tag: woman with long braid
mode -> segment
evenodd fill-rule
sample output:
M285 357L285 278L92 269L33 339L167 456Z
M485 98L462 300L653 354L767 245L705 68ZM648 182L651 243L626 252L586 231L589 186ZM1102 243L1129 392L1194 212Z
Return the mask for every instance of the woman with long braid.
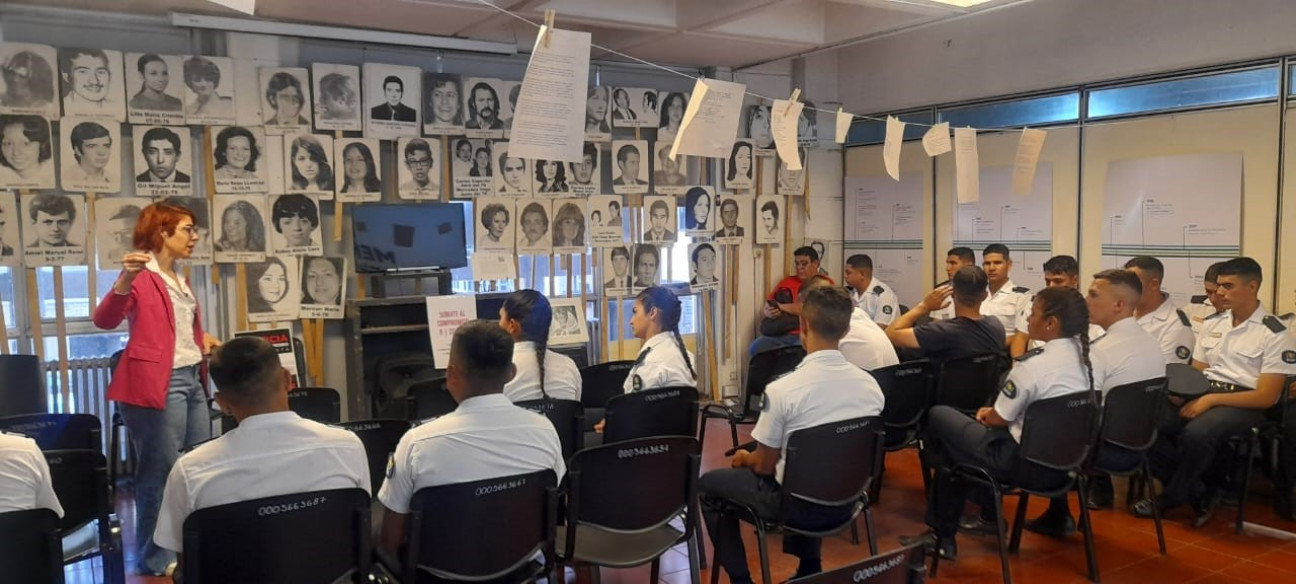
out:
M499 326L509 333L515 342L512 361L516 369L515 376L504 386L503 393L512 402L546 398L579 400L582 382L579 370L571 358L546 349L552 320L552 309L546 297L538 291L528 289L515 292L504 301L499 313Z
M960 515L969 494L966 482L946 480L945 470L956 464L968 464L986 469L998 480L1015 484L1045 488L1062 484L1066 479L1066 473L1019 459L1019 444L1028 407L1035 401L1083 392L1093 393L1102 383L1108 369L1103 358L1091 363L1088 334L1089 314L1085 300L1078 291L1068 288L1048 288L1036 294L1028 321L1030 337L1045 341L1044 348L1018 358L993 407L982 407L973 419L948 406L935 406L930 411L926 437L932 464L938 473L930 493L926 522L933 529L919 536L900 538L904 545L921 540L947 560L956 556L955 534L960 522ZM977 496L983 510L994 505L989 499Z
M679 331L679 324L682 310L680 300L668 289L658 286L651 286L643 290L637 295L630 324L634 336L645 341L628 375L623 387L626 393L662 387L686 386L696 387L697 375L693 365L694 357L686 348Z

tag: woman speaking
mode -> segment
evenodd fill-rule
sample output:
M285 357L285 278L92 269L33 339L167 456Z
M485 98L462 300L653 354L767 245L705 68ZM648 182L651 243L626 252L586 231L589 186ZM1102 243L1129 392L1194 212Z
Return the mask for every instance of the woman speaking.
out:
M138 572L145 575L166 575L175 555L154 545L152 538L166 480L181 450L209 438L210 424L206 395L201 382L203 357L220 342L203 332L196 297L183 277L176 271L176 260L188 258L199 238L192 211L165 203L155 203L142 209L133 236L134 251L124 255L122 272L94 312L93 321L101 329L114 329L126 318L129 322L129 340L108 389L108 399L117 402L138 456L134 487L138 541Z

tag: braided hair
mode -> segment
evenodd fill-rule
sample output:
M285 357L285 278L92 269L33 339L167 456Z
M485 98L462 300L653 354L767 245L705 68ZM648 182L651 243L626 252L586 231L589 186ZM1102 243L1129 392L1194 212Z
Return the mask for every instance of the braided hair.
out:
M522 330L519 340L530 341L535 343L541 394L545 399L549 397L545 389L545 357L552 318L552 310L548 299L540 292L530 289L524 289L511 294L503 303L502 308L507 318L520 322Z
M655 308L660 311L662 330L671 332L681 353L683 359L693 379L697 380L697 374L690 359L679 331L679 323L682 311L682 304L673 292L661 286L650 286L641 291L636 298L645 312L650 311Z
M1037 293L1036 298L1045 317L1053 316L1058 318L1061 324L1061 335L1075 340L1079 345L1082 363L1085 369L1090 392L1094 391L1094 380L1092 364L1090 357L1089 320L1089 312L1085 299L1076 289L1064 288L1047 288Z

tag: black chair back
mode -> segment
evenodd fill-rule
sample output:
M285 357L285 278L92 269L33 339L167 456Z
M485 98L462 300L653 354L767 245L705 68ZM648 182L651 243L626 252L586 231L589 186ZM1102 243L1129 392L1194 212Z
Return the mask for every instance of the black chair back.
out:
M1150 448L1156 440L1159 416L1166 401L1168 382L1166 378L1162 377L1114 387L1105 394L1101 419L1100 444L1110 443L1134 451L1144 451Z
M0 573L9 577L21 577L22 581L60 584L64 583L63 554L62 544L59 532L59 519L54 511L47 509L35 509L0 513L0 541L4 542L0 547Z
M608 402L605 416L604 443L611 443L653 436L698 436L698 393L695 388L682 386L650 389L617 396Z
M33 439L42 450L75 450L86 449L99 451L103 450L102 434L102 424L98 417L88 414L39 413L0 417L0 431L23 434Z
M517 401L515 405L538 413L550 420L558 434L561 443L564 461L577 451L583 448L584 436L584 407L580 402L572 400L547 399Z
M696 438L689 436L659 436L587 448L577 452L569 462L568 535L566 550L573 550L575 531L569 526L585 524L622 532L637 532L650 530L664 524L691 507L690 502L695 500L695 490L700 460L700 448ZM684 522L685 530L691 530L695 524L695 517Z
M407 390L408 408L412 421L419 421L442 416L457 410L458 404L448 390L445 376L431 379L421 380L410 384Z
M1180 363L1171 363L1166 365L1166 375L1169 393L1181 396L1188 396L1195 397L1210 392L1209 382L1202 372L1188 364Z
M885 397L885 406L881 415L886 428L902 429L915 427L931 404L932 365L927 361L923 360L897 364L873 370L869 372L879 384Z
M101 525L106 525L113 508L109 498L109 487L107 479L107 462L100 450L46 450L44 454L50 470L53 489L64 511L59 528L66 532L77 529L95 520L100 520Z
M794 431L788 436L787 451L781 490L784 498L783 512L789 511L788 499L792 498L823 506L842 506L859 501L880 469L884 424L879 416L848 419ZM782 517L780 523L787 523Z
M917 543L883 554L879 554L848 566L789 581L789 584L923 584L926 570L924 545Z
M312 382L308 378L308 368L305 355L306 353L304 343L301 338L293 337L292 340L297 371L298 386L305 386Z
M1076 393L1040 400L1031 404L1025 412L1020 445L1020 458L1051 469L1069 471L1079 468L1091 451L1096 434L1098 411L1095 392L1083 391Z
M409 538L404 562L405 582L419 582L418 572L423 571L445 580L494 580L522 567L540 550L551 558L557 518L556 476L551 469L531 473L420 489L411 500Z
M288 402L289 408L303 418L326 424L335 424L341 421L340 395L336 389L324 387L298 387L288 393Z
M200 509L189 514L183 524L183 576L185 584L241 582L337 582L351 575L367 574L370 563L370 497L363 489L354 488L307 492L263 498Z
M624 383L635 362L630 360L621 360L592 365L580 369L582 381L581 403L586 408L603 408L611 398L624 393Z
M400 440L410 427L410 423L406 420L372 419L340 423L338 426L355 433L365 447L371 481L371 491L377 493L386 477L386 468L389 457L395 450Z
M804 348L799 345L794 345L762 351L752 356L749 362L747 380L739 414L743 417L759 409L760 399L764 393L768 383L781 376L792 371L799 365L806 355Z
M37 414L46 412L46 393L39 358L34 355L0 355L0 416L10 416L24 414Z
M949 406L966 413L974 413L978 408L990 405L1000 386L1000 376L1007 369L1004 355L997 353L989 353L946 361L942 366L938 378L935 404Z

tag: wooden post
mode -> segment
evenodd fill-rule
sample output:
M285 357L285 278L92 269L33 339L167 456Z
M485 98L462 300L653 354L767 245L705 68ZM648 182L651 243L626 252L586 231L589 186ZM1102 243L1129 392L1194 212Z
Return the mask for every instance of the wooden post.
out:
M247 275L246 264L240 263L236 265L236 300L237 306L236 311L239 330L248 330L247 301Z
M355 291L357 300L366 298L366 289L367 277L363 275L357 274L356 283L356 289Z
M26 268L28 309L31 316L30 319L34 349L34 353L43 366L45 360L43 339L42 322L40 309L41 305L38 294L38 282L35 268Z
M95 192L86 193L87 209L86 215L87 221L86 225L90 226L84 246L86 251L87 271L88 305L90 313L93 314L98 302L97 291L97 260L96 243L92 228L95 224Z
M8 320L3 310L3 298L0 294L0 355L10 355L9 342L9 336L7 331L8 325ZM11 305L15 311L17 307L12 304L13 299L11 296Z
M333 237L334 241L342 241L342 228L344 208L344 203L340 200L340 196L335 190L334 199L334 208ZM335 160L334 165L335 170L343 168L343 172L335 172L335 182L345 180L344 160ZM343 138L345 134L340 130L334 131L334 139L339 140Z
M441 194L441 202L449 202L452 188L452 181L450 169L450 164L444 163L442 165ZM447 135L441 135L441 144L442 160L447 161L452 160L453 156L449 149L449 140Z
M55 299L55 309L60 381L60 392L62 396L62 411L67 411L70 396L69 383L67 332L65 308L64 280L62 266L54 266L53 270Z
M707 349L708 361L707 365L708 377L710 381L713 401L720 401L722 397L721 386L718 377L717 356L715 348L715 335L713 311L713 301L714 291L709 290L703 293L702 300L706 333L704 339Z
M202 144L206 171L205 194L208 201L209 216L212 210L213 212L215 191L213 147L211 141L211 126L204 126ZM213 288L219 289L220 281L220 266L213 262L210 272L210 277ZM209 236L214 236L215 230L214 225L220 219L211 214L209 218Z

